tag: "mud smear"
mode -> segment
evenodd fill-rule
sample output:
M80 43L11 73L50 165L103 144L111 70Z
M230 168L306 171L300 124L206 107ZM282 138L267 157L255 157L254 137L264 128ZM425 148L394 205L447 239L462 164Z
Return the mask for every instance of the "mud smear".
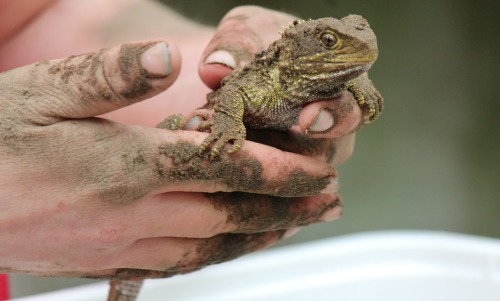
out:
M205 239L201 239L195 250L186 252L176 265L163 271L156 271L140 269L118 269L111 279L120 279L137 280L149 278L165 278L196 271L210 265L229 261L255 251L263 249L280 240L285 232L284 230L271 232L252 234L224 234Z
M215 193L206 195L215 209L225 212L227 215L227 223L233 224L238 228L232 233L247 233L286 229L303 226L318 222L325 212L330 210L337 206L341 206L341 202L338 196L333 200L325 200L322 205L314 203L312 206L308 204L308 199L304 198L285 198L265 195L236 192L231 193Z
M107 100L117 104L123 101L123 99L131 99L133 100L146 94L154 88L148 83L149 79L158 77L148 73L140 64L140 58L143 53L156 43L154 42L143 44L125 44L121 47L117 63L119 67L121 77L126 88L122 91L114 91L110 84L108 83L104 68L104 58L108 50L104 49L97 52L73 56L67 58L52 64L48 69L48 73L55 79L54 75L59 75L59 83L53 80L52 84L59 89L63 89L69 82L79 89L81 100L85 102Z
M193 142L183 141L176 143L166 143L155 147L146 140L140 137L129 137L134 143L126 146L119 154L110 149L122 170L118 175L129 175L125 178L108 173L108 169L105 165L97 169L91 169L85 164L79 169L80 178L93 177L89 180L98 187L100 197L103 201L121 204L126 204L142 198L153 190L168 184L180 183L184 184L195 183L219 184L231 191L242 191L271 194L276 196L289 197L296 197L314 195L318 193L329 184L330 178L333 174L322 176L311 175L300 169L293 170L271 179L264 178L262 164L250 154L242 150L233 156L223 152L217 160L209 159L208 154L198 155L199 146Z
M253 233L255 234L241 234L237 233L223 234L210 238L201 240L195 250L187 250L183 256L176 265L163 271L155 271L136 269L118 269L113 279L128 279L163 278L195 271L209 265L225 262L268 246L281 238L287 228L309 224L317 221L327 211L341 204L339 200L325 201L323 206L314 210L306 207L301 198L286 198L239 192L221 193L205 194L216 210L227 212L227 222L235 224L238 228L237 232ZM256 189L263 186L272 187L278 182L274 181L265 182L261 177L262 167L257 160L246 159L239 163L228 158L214 161L198 156L198 146L188 142L182 142L174 145L163 145L160 149L160 153L173 162L173 167L167 170L158 165L159 178L175 181L191 181L224 179L229 187L243 187L247 189ZM311 176L307 176L302 172L297 171L287 176L291 178L277 181L289 181L301 186L311 186ZM301 193L312 188L300 188ZM257 233L270 230L279 230L275 232Z
M103 100L111 101L115 103L119 103L119 98L109 85L105 84L99 84L103 80L99 80L99 76L105 78L103 62L104 50L100 50L99 52L91 53L69 57L53 64L48 70L52 80L52 85L62 89L66 87L73 88L77 88L79 93L78 96L80 101L84 103L91 103ZM59 75L59 81L55 80L54 75Z
M137 269L121 268L116 270L114 274L102 278L109 278L113 281L120 280L139 280L157 278L165 278L171 276L166 276L163 272L159 271L148 270L142 269ZM96 279L101 279L100 277Z
M204 156L199 156L198 153L199 146L188 142L181 142L174 144L170 144L166 143L159 147L159 153L173 163L171 167L164 168L160 158L156 166L156 170L158 177L164 181L175 183L183 182L184 183L196 181L213 182L217 182L226 186L229 190L255 192L267 193L279 196L289 197L292 196L305 196L317 194L329 183L330 176L313 176L299 169L293 170L289 173L274 179L266 179L262 177L263 169L262 164L248 153L242 150L238 151L237 155L241 157L236 160L224 152L220 156L217 160L211 160Z
M279 240L283 235L285 231L281 231L251 234L224 234L208 239L202 240L196 249L194 256L195 260L189 264L188 269L191 267L197 269L210 265L224 262L232 260L241 256L264 248Z
M334 113L337 120L343 120L347 118L351 115L354 110L354 106L355 102L353 101L348 101L344 103L334 112Z
M158 42L152 42L141 45L133 44L126 44L121 47L119 59L119 64L122 78L125 82L127 88L119 93L125 98L134 99L140 97L148 93L152 88L148 81L149 77L148 73L140 64L141 60L140 57L144 52L157 43Z
M261 162L243 150L231 155L223 151L217 159L213 160L209 159L207 154L199 155L199 145L189 141L183 141L176 143L165 143L156 148L141 137L129 137L134 143L129 145L121 152L120 159L123 170L122 174L131 175L125 179L115 179L112 175L108 178L105 173L95 177L94 183L102 188L100 195L104 201L125 204L141 198L151 191L169 183L184 183L203 182L211 184L217 182L233 191L242 191L263 193L286 197L294 197L315 195L328 185L330 178L335 173L323 176L313 176L300 169L289 171L276 178L269 179L263 178L263 167ZM182 119L182 115L168 119L159 126L163 127L175 128ZM82 170L83 174L94 174L98 171ZM103 138L96 136L96 141Z
M176 114L168 117L159 124L158 123L157 128L173 130L179 130L182 123L184 119L184 116L180 114Z
M88 168L82 167L79 173L83 179L87 175L94 175L91 180L93 185L98 187L100 197L103 201L118 204L127 204L143 198L154 189L160 187L163 183L163 179L159 178L156 172L156 165L158 161L159 154L156 153L154 145L147 139L137 134L129 134L127 138L128 143L122 146L121 152L117 153L116 149L103 150L104 153L112 154L109 160L111 167L101 166L88 170ZM100 137L102 134L96 135L95 140L106 139L106 137ZM120 166L120 173L112 172L116 169L116 165ZM120 135L120 131L105 134L112 135ZM111 144L112 148L115 145Z
M2 146L7 146L9 150L16 154L20 151L22 151L23 145L23 140L29 137L29 132L25 130L25 128L19 124L19 120L17 117L22 118L15 112L7 112L5 111L1 114L4 114L0 120L0 141Z

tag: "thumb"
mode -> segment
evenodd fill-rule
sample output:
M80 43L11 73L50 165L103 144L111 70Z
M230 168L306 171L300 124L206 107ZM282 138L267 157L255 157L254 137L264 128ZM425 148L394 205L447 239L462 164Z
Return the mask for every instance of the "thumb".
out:
M46 61L11 70L0 75L0 83L6 84L8 89L1 89L8 92L12 96L2 97L12 106L20 106L19 95L23 95L23 108L29 108L29 113L39 115L35 117L38 124L50 124L66 118L84 118L103 114L151 97L163 91L173 83L178 75L180 68L180 55L176 47L172 46L161 40L156 40L125 44L112 48L56 60Z
M203 53L198 69L200 77L207 86L212 89L218 89L221 80L235 69L245 65L253 59L256 53L262 51L275 40L279 38L279 32L283 26L296 18L294 16L279 12L256 6L240 6L229 11L220 22L212 39L207 46Z

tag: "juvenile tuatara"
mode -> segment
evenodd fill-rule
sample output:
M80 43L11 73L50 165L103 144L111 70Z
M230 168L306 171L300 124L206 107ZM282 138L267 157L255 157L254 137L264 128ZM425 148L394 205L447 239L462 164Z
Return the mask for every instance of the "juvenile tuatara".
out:
M372 121L378 117L383 108L383 99L369 79L366 72L376 60L378 53L376 38L367 21L359 15L349 15L339 20L334 18L325 18L307 21L297 20L290 24L281 34L281 38L270 45L268 49L258 54L251 63L235 71L223 80L220 89L208 94L208 102L204 109L213 110L213 115L199 110L198 115L203 116L212 115L210 119L202 121L197 130L211 131L209 135L200 147L200 153L211 147L210 154L212 158L217 156L228 141L234 143L229 152L237 151L241 147L246 135L246 127L254 129L264 129L285 130L296 124L301 108L306 104L314 101L334 98L347 89L352 93L363 111L365 123Z

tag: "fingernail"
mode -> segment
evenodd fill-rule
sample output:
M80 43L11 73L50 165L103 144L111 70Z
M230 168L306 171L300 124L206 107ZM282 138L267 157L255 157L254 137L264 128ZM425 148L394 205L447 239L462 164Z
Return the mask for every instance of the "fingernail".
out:
M311 126L307 131L308 132L324 132L330 130L333 126L335 122L334 118L333 113L332 111L326 109L322 109Z
M301 228L296 227L298 228L287 229L289 230L285 231L282 237L284 239L286 239L298 233L301 229Z
M195 116L188 121L187 121L183 127L183 130L195 130L197 129L199 124L200 124L202 120L197 116Z
M333 193L337 192L339 187L337 178L335 177L331 177L330 180L329 184L320 192L323 193Z
M170 62L170 56L167 44L164 42L160 42L146 50L141 56L141 64L143 68L147 71L150 77L165 77L171 73L172 69Z
M335 220L341 217L343 209L342 206L336 206L331 209L327 211L320 217L320 221L327 222Z
M227 51L223 50L217 50L208 55L204 63L207 64L221 64L226 66L232 69L236 69L236 63L232 54Z

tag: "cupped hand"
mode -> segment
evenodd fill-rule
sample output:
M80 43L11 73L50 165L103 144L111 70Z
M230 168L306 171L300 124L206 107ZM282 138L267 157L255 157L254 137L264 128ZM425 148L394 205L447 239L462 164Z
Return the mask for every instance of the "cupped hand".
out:
M180 55L174 46L161 40L125 44L114 48L58 60L46 61L0 73L0 236L0 272L20 272L44 275L131 278L161 277L195 270L209 264L228 260L268 246L288 233L283 230L338 217L341 211L336 190L336 172L328 165L316 159L278 150L262 144L247 142L238 153L213 161L196 155L196 149L206 137L205 133L190 131L171 131L138 126L129 126L95 117L153 96L168 88L176 79L180 66ZM238 191L230 201L221 192Z

